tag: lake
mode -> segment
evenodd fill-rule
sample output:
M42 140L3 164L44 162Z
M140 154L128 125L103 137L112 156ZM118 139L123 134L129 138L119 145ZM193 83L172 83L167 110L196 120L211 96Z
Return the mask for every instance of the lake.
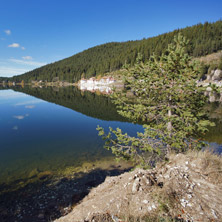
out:
M26 178L34 171L50 171L55 173L71 166L79 166L86 162L94 162L111 156L110 152L103 149L103 142L96 130L98 124L106 129L110 126L114 128L119 127L131 135L136 135L136 132L142 130L141 126L130 123L118 114L115 107L107 96L87 92L83 92L74 87L56 88L49 87L47 88L15 87L17 88L0 90L0 139L1 143L0 150L0 183L10 183L14 181ZM209 133L205 136L205 140L209 142L220 151L222 142L222 125L221 121L222 117L221 107L215 104L208 109L217 126L210 129Z
M136 131L141 130L141 126L129 123L127 120L118 115L114 106L107 97L86 92L84 93L75 88L69 87L60 89L52 88L46 88L42 89L38 88L19 88L3 90L0 91L0 139L1 143L0 148L0 183L9 184L16 181L21 182L21 179L29 178L31 174L36 171L40 172L49 171L55 174L71 166L80 166L85 162L95 162L110 157L112 154L103 148L103 141L98 135L96 128L98 124L106 129L110 126L114 128L119 127L134 136Z
M136 132L142 130L141 126L130 123L118 114L115 107L107 96L87 92L83 92L74 87L56 88L49 87L43 88L17 87L13 89L0 90L0 139L1 143L0 150L0 183L9 183L13 181L28 177L33 170L57 172L70 166L79 166L86 161L91 162L111 156L109 152L103 149L103 142L96 130L98 124L106 129L110 126L114 128L119 127L131 135L136 135ZM216 147L221 151L222 137L222 125L221 121L222 117L221 109L217 106L210 107L209 111L217 126L210 129L210 132L205 136L205 140L210 142L212 146Z
M0 210L0 221L48 221L53 218L57 218L67 213L64 209L72 209L68 207L75 204L89 192L90 188L95 186L104 181L106 175L116 175L132 165L128 164L116 163L111 153L103 148L104 142L98 135L96 128L98 124L108 130L109 126L115 128L120 127L124 131L131 135L136 135L136 131L142 131L142 126L138 124L133 124L118 114L115 107L107 96L101 95L99 93L83 92L74 87L55 88L51 87L46 88L18 87L11 89L0 89ZM222 152L222 106L219 104L212 104L206 106L207 111L210 115L211 119L216 123L216 127L210 128L204 139L214 149L218 152ZM43 213L45 219L41 220L39 218ZM120 169L119 167L123 167L117 172L112 169Z

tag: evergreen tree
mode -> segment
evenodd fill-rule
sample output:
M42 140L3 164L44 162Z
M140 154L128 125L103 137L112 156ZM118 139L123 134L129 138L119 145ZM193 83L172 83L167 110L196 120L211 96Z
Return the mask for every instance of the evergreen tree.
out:
M206 119L206 115L203 112L203 107L205 103L205 98L201 89L196 86L196 81L198 77L198 69L197 64L191 62L191 58L186 52L186 48L188 41L180 34L174 38L174 43L169 45L167 51L158 58L153 56L148 62L144 64L139 56L136 65L132 68L127 68L125 75L125 82L126 88L130 89L133 96L130 97L128 92L115 93L113 96L114 101L117 105L120 114L130 119L134 122L140 121L144 122L144 132L138 133L138 137L132 137L127 134L122 132L118 127L115 131L112 127L106 136L103 129L98 126L99 133L106 141L106 148L111 149L114 154L118 157L134 161L135 163L145 167L153 165L154 161L159 160L172 151L179 152L183 152L189 149L200 149L204 143L197 139L200 135L206 131L208 126L212 124Z

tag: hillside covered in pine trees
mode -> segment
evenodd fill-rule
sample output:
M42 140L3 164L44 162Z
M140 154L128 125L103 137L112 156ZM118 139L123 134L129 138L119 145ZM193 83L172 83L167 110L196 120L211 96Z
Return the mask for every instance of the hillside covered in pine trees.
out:
M34 80L55 81L55 80L72 82L76 82L83 77L88 78L117 70L121 68L125 63L133 65L134 64L138 53L141 53L144 61L147 61L150 56L154 54L159 55L166 49L168 44L172 42L174 35L180 32L190 41L189 47L187 50L189 54L195 57L203 56L215 52L222 49L222 21L220 20L214 23L197 24L191 27L180 29L154 37L140 40L123 42L113 42L96 46L57 62L43 66L34 70L21 75L10 78L10 80L17 82L23 80L27 82Z

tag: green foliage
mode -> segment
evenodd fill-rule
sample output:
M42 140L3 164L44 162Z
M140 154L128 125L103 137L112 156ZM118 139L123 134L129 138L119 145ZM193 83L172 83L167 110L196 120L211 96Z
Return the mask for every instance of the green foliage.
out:
M217 64L212 63L209 68L208 70L208 74L210 74L212 70L216 70L217 68Z
M191 58L186 52L186 47L189 43L180 33L174 40L174 44L169 44L167 51L159 57L151 57L147 63L144 63L139 56L134 67L126 67L125 82L126 86L136 98L136 102L132 102L132 98L128 96L129 93L125 92L115 93L113 96L114 102L117 106L120 114L130 119L134 122L140 121L145 122L144 126L144 132L138 133L138 137L131 137L123 132L119 129L115 130L111 129L107 135L104 134L104 130L98 126L99 133L106 141L106 148L111 149L114 154L121 158L133 161L141 166L145 167L162 158L169 152L173 150L176 152L183 152L189 149L200 149L204 143L198 140L199 136L207 131L207 127L212 124L207 119L203 111L203 107L206 101L201 88L196 87L196 81L199 74L199 68L195 62L191 62Z
M222 58L220 58L220 63L219 61L218 69L222 70Z
M207 75L208 72L208 68L209 70L210 65L202 63L200 69L200 77L204 77L206 73Z
M149 61L150 56L154 53L159 56L167 49L167 45L173 40L174 36L180 32L191 41L186 50L188 54L196 57L206 55L222 49L222 21L217 21L219 22L200 24L196 25L179 30L180 29L154 37L136 41L130 41L118 43L119 42L114 42L101 45L91 48L65 59L42 67L18 76L12 78L12 81L20 81L23 79L27 82L34 80L40 80L51 81L58 77L60 81L77 82L82 77L88 78L120 69L126 63L131 65L131 66L135 64L138 53L141 53L143 62Z

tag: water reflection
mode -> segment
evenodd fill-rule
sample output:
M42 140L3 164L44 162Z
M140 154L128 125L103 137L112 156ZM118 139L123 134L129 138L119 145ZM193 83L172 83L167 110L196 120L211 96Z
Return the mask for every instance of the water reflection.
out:
M1 142L0 151L0 183L9 183L11 181L29 177L32 172L43 172L45 171L56 172L71 166L77 167L86 161L93 162L110 157L110 153L103 149L103 141L97 135L96 127L99 125L107 129L110 126L114 128L119 127L130 134L135 135L137 131L142 131L142 126L132 124L118 114L115 107L108 97L88 92L82 92L75 87L55 88L50 87L44 88L17 87L9 90L0 90L0 138ZM218 152L222 152L222 105L218 104L209 104L206 108L209 113L212 120L216 123L216 127L210 128L209 132L205 135L204 140L209 142Z
M220 103L210 103L212 104L208 104L205 108L209 114L211 121L213 121L215 123L215 127L210 127L209 130L204 137L204 140L210 143L210 146L215 150L220 153L222 153L222 104Z
M32 172L42 172L49 171L54 173L71 166L77 167L86 161L93 162L110 156L109 152L103 149L103 141L97 135L96 126L100 125L106 128L112 126L113 128L120 127L131 135L135 135L136 131L141 130L141 126L129 123L116 112L115 107L107 97L96 95L86 91L84 94L75 88L61 88L58 90L51 88L42 89L36 88L16 88L17 92L10 90L0 90L0 139L1 143L0 150L0 183L9 183L13 181L22 179L29 178ZM28 93L29 95L19 92L18 91Z

